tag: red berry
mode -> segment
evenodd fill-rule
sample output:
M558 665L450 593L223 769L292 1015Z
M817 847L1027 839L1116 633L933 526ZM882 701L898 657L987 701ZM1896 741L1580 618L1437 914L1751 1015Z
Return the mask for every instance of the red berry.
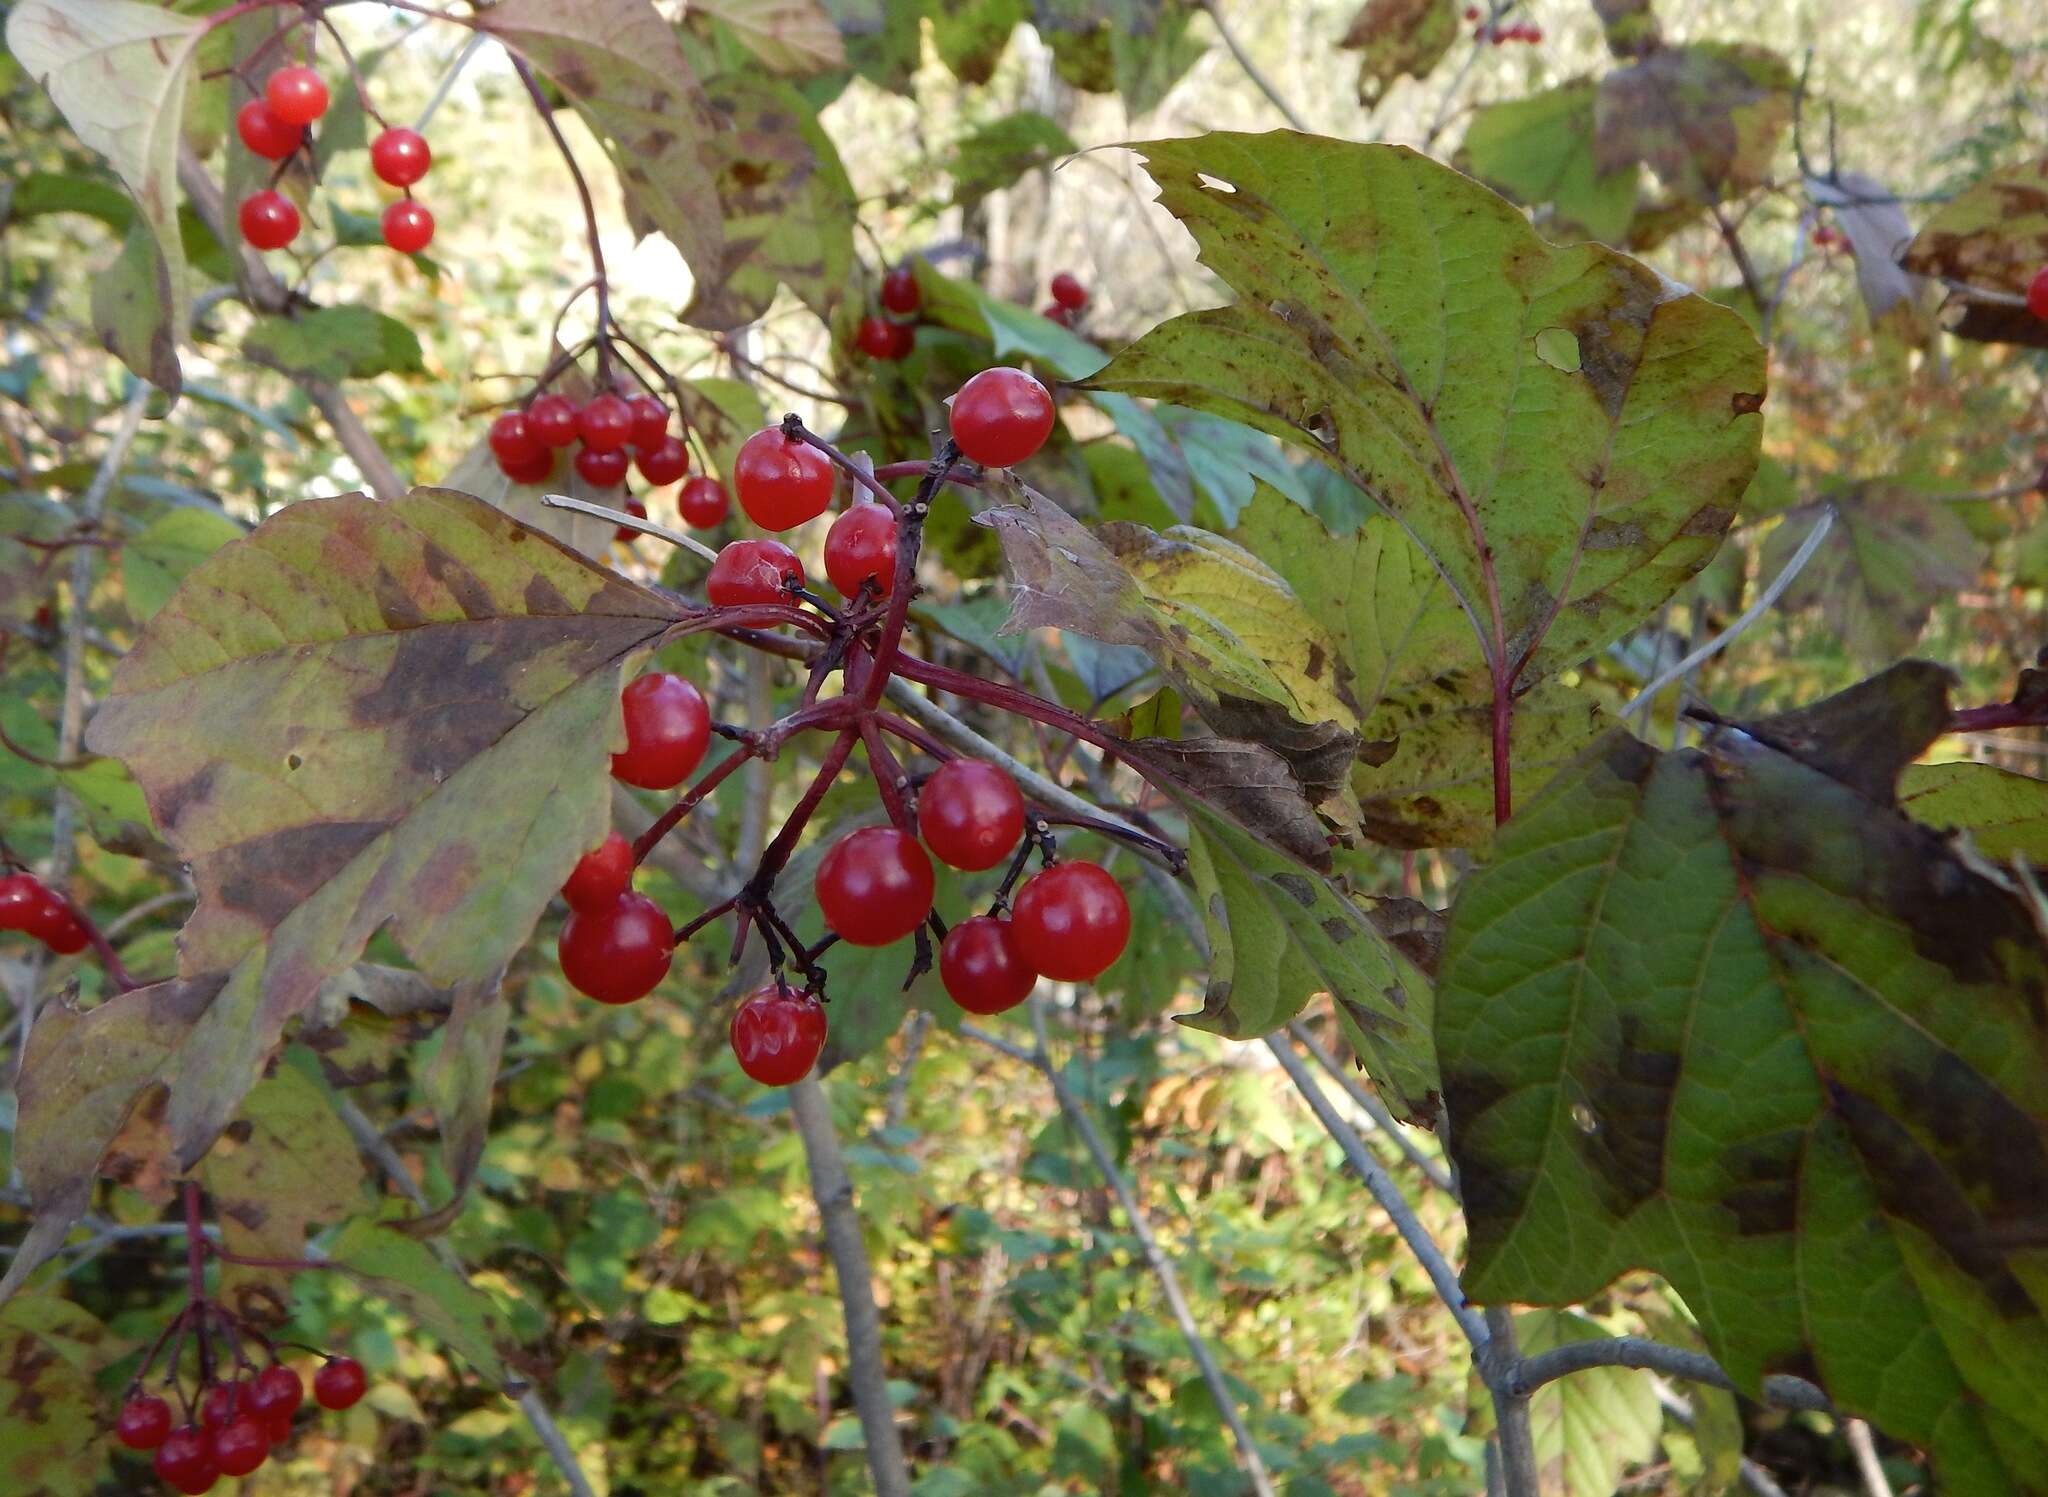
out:
M923 923L932 906L935 879L929 858L914 838L892 827L870 827L851 832L834 845L819 862L813 891L825 922L844 940L855 946L885 946L911 933Z
M576 440L579 432L579 410L572 400L562 394L544 394L535 399L526 413L529 430L541 443L551 448L566 447Z
M646 505L638 498L628 497L622 507L624 512L636 519L645 520L649 517ZM615 527L614 537L616 541L631 544L639 538L641 532L626 526Z
M1468 6L1464 12L1464 18L1468 21L1476 21L1480 19L1481 12L1478 6Z
M160 1397L139 1394L129 1398L122 1406L115 1425L115 1437L126 1448L137 1451L152 1450L162 1445L172 1430L172 1415L168 1403Z
M743 444L735 460L733 475L741 507L755 523L771 531L784 531L822 514L829 504L835 487L831 461L818 449L801 440L786 437L778 426L756 432Z
M632 845L620 832L612 831L598 847L582 856L562 888L563 897L575 911L591 912L607 908L629 889L634 868Z
M942 983L953 1000L967 1012L985 1015L1000 1013L1026 1000L1039 977L1024 961L1016 947L1009 922L988 916L973 916L950 929L940 948L939 966Z
M1054 302L1041 309L1041 314L1045 319L1065 328L1071 328L1073 324L1073 314L1066 308Z
M662 486L676 482L685 476L689 467L690 457L687 447L680 438L671 435L663 437L658 444L640 447L637 465L642 475L650 484Z
M1060 272L1052 277L1049 288L1053 301L1061 307L1071 312L1081 311L1089 304L1090 294L1077 277L1067 272Z
M435 225L432 213L417 200L407 197L391 204L385 209L382 218L382 235L387 246L400 253L416 254L424 250L433 238Z
M328 1360L316 1371L313 1381L314 1397L321 1407L334 1411L346 1410L360 1400L367 1388L367 1379L363 1367L352 1357L338 1356Z
M644 452L659 447L668 437L669 410L659 399L645 393L632 396L627 402L631 424L629 431L629 444Z
M201 1426L209 1433L216 1432L250 1410L253 1386L249 1379L238 1379L228 1383L214 1383L205 1390L200 1402Z
M708 528L722 523L729 515L729 500L724 486L715 479L705 476L688 479L679 492L678 507L682 519L689 527Z
M157 1475L179 1492L194 1497L211 1490L219 1476L208 1436L189 1425L170 1434L156 1450L153 1463Z
M591 486L597 488L611 488L624 482L630 466L630 459L624 447L607 449L585 446L578 450L573 461L576 472Z
M918 800L918 827L931 852L947 865L970 872L994 867L1012 853L1023 835L1025 815L1023 799L1012 777L1000 767L977 760L961 758L945 763L926 781Z
M431 150L425 138L416 131L403 127L392 127L382 131L370 145L370 158L374 173L384 182L395 187L410 187L425 176L431 163Z
M1024 884L1014 900L1011 923L1020 955L1036 972L1056 980L1076 982L1093 979L1115 962L1127 945L1131 924L1130 908L1120 887L1106 871L1089 861L1059 863L1036 874Z
M610 451L624 448L632 437L633 415L626 401L614 394L600 394L585 405L577 417L579 434L586 447L600 451Z
M696 686L673 673L653 672L638 677L623 690L621 701L627 744L625 750L612 756L612 774L625 783L647 789L669 789L683 781L704 758L710 734L708 709Z
M728 543L718 554L706 579L706 596L717 607L789 602L787 589L804 587L806 579L800 560L789 547L770 539L743 539Z
M644 895L629 892L619 895L608 907L590 911L577 910L565 921L558 939L557 957L565 978L577 990L601 1002L616 1005L634 1002L653 990L668 972L673 954L675 933L656 902Z
M987 468L1013 467L1037 452L1050 434L1055 416L1050 394L1040 382L1020 369L999 365L976 374L963 385L952 401L951 427L954 440L967 457Z
M90 933L67 902L53 893L46 892L45 901L31 913L26 932L58 955L73 955L85 950L90 943Z
M914 326L907 322L894 322L890 324L892 342L892 347L888 357L893 360L899 361L908 357L915 350L916 338Z
M528 417L520 412L508 411L496 417L489 429L487 440L501 467L510 472L514 467L530 466L535 458L544 455L546 450L533 433Z
M249 1405L252 1412L266 1419L274 1419L281 1415L287 1420L302 1404L304 1396L303 1384L298 1374L290 1367L275 1364L258 1375L249 1389Z
M278 117L265 99L259 97L245 102L237 112L237 130L243 144L250 152L265 159L280 160L291 154L304 140L304 126L287 123Z
M294 65L279 69L269 77L265 89L265 98L274 115L285 124L303 126L313 123L325 113L329 100L328 88L318 72L310 66Z
M273 1448L292 1438L294 1417L292 1412L283 1411L265 1417L265 1429Z
M239 226L243 239L258 250L270 250L285 247L296 237L300 227L300 213L289 199L277 191L266 189L253 194L243 201L238 212Z
M1542 42L1544 34L1540 27L1532 24L1527 27L1524 34L1526 41L1532 44L1537 44Z
M788 1086L809 1073L823 1047L828 1027L823 1005L810 993L786 993L773 985L755 992L735 1011L729 1030L730 1043L744 1073L761 1085Z
M862 501L843 512L830 527L824 547L824 563L829 580L843 594L851 598L860 592L863 584L872 581L877 592L886 597L895 585L897 552L897 520L883 504Z
M518 483L536 485L546 482L551 476L555 468L556 452L543 448L516 464L500 463L501 469L507 477Z
M2037 271L2029 284L2027 295L2027 305L2030 312L2039 319L2048 320L2048 267L2044 267Z
M881 283L879 299L884 309L902 315L916 314L921 305L921 292L913 269L906 265L900 265L886 273Z
M265 1422L253 1416L244 1416L233 1421L214 1434L212 1444L213 1459L220 1472L231 1477L245 1476L256 1470L268 1459L270 1443Z
M889 361L901 358L909 350L898 337L897 324L877 315L870 315L862 319L856 335L856 345L862 353L872 359Z
M50 898L49 892L35 876L24 871L0 878L0 929L27 930L31 921Z

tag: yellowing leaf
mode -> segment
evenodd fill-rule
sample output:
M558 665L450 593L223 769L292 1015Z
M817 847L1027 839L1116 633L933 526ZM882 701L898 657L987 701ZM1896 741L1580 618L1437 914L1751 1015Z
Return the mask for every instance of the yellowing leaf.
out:
M713 16L730 27L742 44L773 72L803 76L828 71L845 64L845 47L838 28L817 0L693 0L689 10Z

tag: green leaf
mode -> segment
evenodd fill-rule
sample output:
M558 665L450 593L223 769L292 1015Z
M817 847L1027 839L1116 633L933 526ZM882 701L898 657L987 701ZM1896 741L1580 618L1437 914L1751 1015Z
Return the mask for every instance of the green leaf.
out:
M847 58L839 29L817 0L699 0L691 9L714 17L728 26L743 45L773 72L788 75L811 75L843 66Z
M116 261L92 282L90 304L93 327L101 343L136 374L174 395L180 389L182 376L176 350L183 313L173 308L183 292L170 278L170 268L156 239L140 220L130 227Z
M16 183L5 205L9 221L25 221L50 213L76 212L99 220L124 236L136 218L136 202L103 179L70 173L30 172Z
M2048 155L1995 170L1934 210L1898 259L1906 271L2023 298L2034 275L2048 260ZM2017 302L1996 303L1976 300L1957 289L1947 310L1963 312L1946 330L1966 338L2048 347L2048 325Z
M1045 115L1032 111L1021 111L984 122L971 130L955 144L949 166L957 199L971 201L1008 186L1029 170L1049 165L1058 158L1071 154L1078 148L1066 131Z
M744 441L768 423L768 414L758 389L742 381L716 376L681 382L680 411L684 421L703 444L718 475L724 475L729 481L737 451Z
M1653 1459L1664 1420L1651 1379L1640 1370L1598 1366L1549 1383L1531 1397L1529 1413L1543 1489L1575 1497L1613 1497L1627 1468ZM1608 1332L1585 1316L1569 1311L1535 1310L1515 1314L1514 1321L1519 1350L1531 1356L1571 1342L1606 1339Z
M1027 18L1025 0L964 0L960 3L935 6L931 14L932 42L941 61L962 83L981 84L989 81L1015 27Z
M454 1188L446 1211L458 1210L485 1148L494 1090L510 1015L502 985L502 971L457 986L447 1024L437 1038L437 1046L422 1075L422 1089L440 1127L444 1163Z
M2048 866L2048 782L1985 763L1955 763L1908 766L1900 778L1900 808L1917 820L1939 830L1965 830L1979 852L2000 862L2020 856L2036 867Z
M132 239L121 260L129 281L152 289L156 328L140 328L140 302L132 294L115 351L140 376L175 394L180 384L176 352L187 318L184 252L177 222L176 156L194 60L206 31L204 19L132 0L17 0L8 13L5 35L8 51L48 92L82 143L106 159L135 197L148 238Z
M1953 508L1897 480L1871 480L1830 494L1837 518L1833 528L1783 595L1783 607L1818 608L1854 657L1871 664L1895 658L1914 648L1936 603L1974 581L1985 550ZM1800 517L1775 529L1762 552L1761 575L1777 576L1807 534L1812 521Z
M2040 1011L2048 954L2027 904L1977 872L1891 802L1894 779L1947 725L1946 673L1912 661L1812 708L1713 734L1702 749L1666 755L1619 732L1606 736L1500 832L1494 861L1460 889L1439 978L1437 1035L1472 1241L1464 1283L1477 1300L1559 1304L1587 1300L1626 1269L1647 1266L1672 1282L1737 1385L1753 1392L1766 1372L1791 1371L1821 1383L1838 1407L1932 1452L1944 1493L2027 1491L2048 1462L2048 1334L2036 1223L2048 1186L2048 1070L2041 1065Z
M49 601L59 570L48 564L50 554L24 542L53 540L70 527L71 514L63 505L30 493L0 493L0 628L15 628L30 624L39 608Z
M1369 109L1375 107L1396 79L1405 76L1420 80L1429 76L1459 36L1458 7L1454 0L1365 0L1338 46L1362 52L1357 90L1360 103Z
M385 314L360 305L343 305L294 316L267 317L257 322L244 338L243 353L256 362L289 375L314 375L332 380L373 377L386 372L417 373L425 369L418 336L408 326Z
M327 1260L347 1269L369 1291L393 1305L471 1364L484 1379L502 1386L511 1376L499 1349L509 1339L490 1298L443 1264L425 1244L383 1224L360 1218L350 1223L328 1247Z
M224 545L244 535L243 527L214 510L194 507L169 508L122 545L121 560L123 592L131 614L139 622L145 622L163 606L187 573Z
M1637 205L1639 170L1633 161L1605 168L1596 160L1594 146L1595 85L1580 80L1521 98L1486 105L1474 112L1456 161L1480 180L1520 203L1551 206L1551 215L1544 227L1554 239L1585 237L1608 243L1622 243Z
M0 1407L0 1489L30 1497L88 1497L107 1470L105 1447L92 1434L104 1426L105 1401L95 1384L95 1375L125 1352L125 1345L85 1310L51 1293L19 1297L0 1310L0 1366L7 1368L8 1397Z
M1114 85L1130 120L1145 115L1162 103L1172 88L1207 54L1210 45L1207 35L1193 24L1200 8L1194 5L1175 5L1163 8L1152 7L1157 23L1148 29L1111 23L1107 27Z
M1762 351L1737 315L1679 290L1640 264L1598 245L1548 246L1509 204L1465 176L1403 149L1283 135L1217 135L1140 146L1166 206L1195 234L1205 261L1240 297L1234 306L1176 317L1127 348L1094 382L1101 387L1221 413L1290 439L1331 464L1411 533L1451 585L1495 666L1520 685L1578 662L1637 624L1712 556L1756 465L1764 375ZM1556 329L1576 341L1579 368L1567 372L1538 338Z

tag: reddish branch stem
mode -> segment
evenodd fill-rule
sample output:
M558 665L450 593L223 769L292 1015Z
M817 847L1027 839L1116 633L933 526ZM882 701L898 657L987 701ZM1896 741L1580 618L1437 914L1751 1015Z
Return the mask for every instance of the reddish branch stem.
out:
M2011 702L1955 710L1949 720L1948 731L1957 733L1987 731L2010 728L2048 726L2048 698L2033 702Z

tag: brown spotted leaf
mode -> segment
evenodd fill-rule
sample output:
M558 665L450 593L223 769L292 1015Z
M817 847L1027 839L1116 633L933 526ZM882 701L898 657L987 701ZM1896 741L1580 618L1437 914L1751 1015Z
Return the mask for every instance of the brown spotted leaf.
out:
M1945 320L1956 335L1982 341L2013 342L2048 348L2048 321L2034 317L2015 298L2023 298L2033 276L2048 262L2048 156L1993 172L1936 210L1905 249L1900 262L1905 270L1951 282L1951 297ZM1985 300L1971 295L1972 288L2002 295L2003 300Z
M1595 156L1602 171L1618 170L1638 162L1648 166L1671 192L1688 201L1713 203L1752 190L1769 179L1778 146L1790 122L1794 78L1788 63L1775 52L1745 44L1705 44L1660 48L1600 79L1595 114Z
M1362 52L1358 82L1359 101L1368 108L1374 107L1396 79L1406 76L1420 80L1429 76L1459 36L1458 7L1454 0L1365 0L1338 46Z
M1437 1033L1472 1242L1465 1286L1483 1302L1581 1303L1631 1267L1661 1272L1685 1299L1715 1355L1744 1389L1779 1371L1817 1380L1840 1408L1932 1453L1944 1494L2037 1492L2048 1463L2048 1226L2048 951L2023 900L1966 864L1940 834L1904 816L1860 766L1907 762L1947 721L1945 673L1910 661L1839 698L1754 729L1718 728L1700 750L1666 754L1617 731L1603 739L1500 832L1494 860L1459 891L1439 980Z
M1756 465L1765 385L1763 351L1736 314L1681 290L1633 260L1598 245L1548 246L1513 206L1469 178L1402 148L1278 134L1221 134L1141 145L1163 204L1195 234L1204 260L1238 295L1233 306L1175 317L1122 352L1094 382L1108 388L1217 412L1282 435L1326 460L1408 530L1445 580L1482 641L1485 657L1519 680L1553 674L1630 630L1712 557Z
M96 1376L131 1349L85 1310L50 1292L21 1296L0 1309L0 1375L8 1385L0 1404L0 1490L23 1497L88 1497L107 1474L106 1400L95 1383Z

